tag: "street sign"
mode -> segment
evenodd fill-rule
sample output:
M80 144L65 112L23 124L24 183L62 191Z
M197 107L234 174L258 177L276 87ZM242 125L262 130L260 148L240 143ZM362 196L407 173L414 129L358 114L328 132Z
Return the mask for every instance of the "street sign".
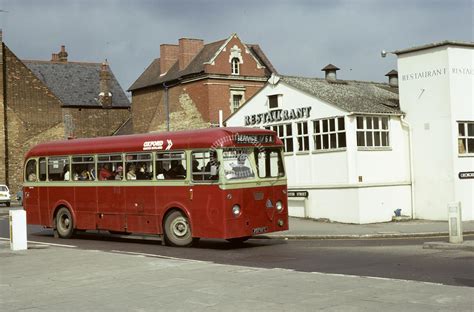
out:
M472 172L459 172L459 175L458 175L460 179L474 179L474 171L470 171Z
M288 191L287 193L288 197L301 197L308 198L309 196L309 195L308 191Z

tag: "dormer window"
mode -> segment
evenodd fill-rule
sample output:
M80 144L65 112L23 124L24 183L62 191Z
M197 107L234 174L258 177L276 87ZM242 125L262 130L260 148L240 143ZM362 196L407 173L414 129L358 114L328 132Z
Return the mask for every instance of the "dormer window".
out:
M271 110L276 109L280 109L281 107L281 94L275 94L273 95L268 95L268 101L269 109Z
M233 57L231 61L231 65L232 75L239 75L240 71L240 63L238 58L237 57Z

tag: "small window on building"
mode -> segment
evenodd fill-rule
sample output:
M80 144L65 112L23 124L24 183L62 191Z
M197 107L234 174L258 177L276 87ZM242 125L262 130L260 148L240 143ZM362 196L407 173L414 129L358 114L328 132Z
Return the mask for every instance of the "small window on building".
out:
M294 151L293 142L292 125L293 124L289 123L288 124L274 125L270 125L263 127L266 129L271 130L276 132L278 137L283 141L284 149L285 147L285 152L292 152Z
M281 95L277 95L279 94L275 95L269 95L268 97L269 109L276 109L280 108L281 104L280 106Z
M377 116L358 116L356 120L357 128L357 145L360 147L386 147L390 146L389 139L389 117Z
M309 151L309 141L308 126L308 122L298 122L297 124L296 122L297 129L297 133L298 151Z
M232 75L239 75L240 73L240 65L239 58L235 57L231 59L231 67Z
M322 119L313 121L313 132L314 148L316 151L321 150L328 150L342 148L346 148L346 134L345 130L344 117L335 117L337 118Z
M235 112L240 106L241 105L243 96L240 94L233 94L232 99L232 112Z
M474 121L466 121L464 122L458 122L458 151L459 155L465 155L474 156Z

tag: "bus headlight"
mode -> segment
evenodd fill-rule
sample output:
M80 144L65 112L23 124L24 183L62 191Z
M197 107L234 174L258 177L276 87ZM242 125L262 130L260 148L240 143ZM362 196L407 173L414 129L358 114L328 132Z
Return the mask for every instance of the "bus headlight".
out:
M239 216L241 213L241 207L237 204L232 207L232 212L235 217Z
M283 210L283 205L281 201L277 201L276 204L276 209L279 213L280 212Z

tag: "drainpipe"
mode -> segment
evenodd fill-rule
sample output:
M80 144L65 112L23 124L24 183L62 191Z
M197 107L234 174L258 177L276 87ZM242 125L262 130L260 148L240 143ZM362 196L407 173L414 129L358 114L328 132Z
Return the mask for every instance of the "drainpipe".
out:
M406 121L405 120L405 116L401 116L401 121L402 125L406 127L408 129L409 149L409 157L410 169L411 191L411 211L412 219L416 219L415 198L415 189L414 191L415 182L414 177L413 162L412 133L410 124Z
M168 93L168 87L164 81L163 85L165 92L165 97L164 102L165 108L166 122L167 130L169 133L170 129L170 121L169 110Z

